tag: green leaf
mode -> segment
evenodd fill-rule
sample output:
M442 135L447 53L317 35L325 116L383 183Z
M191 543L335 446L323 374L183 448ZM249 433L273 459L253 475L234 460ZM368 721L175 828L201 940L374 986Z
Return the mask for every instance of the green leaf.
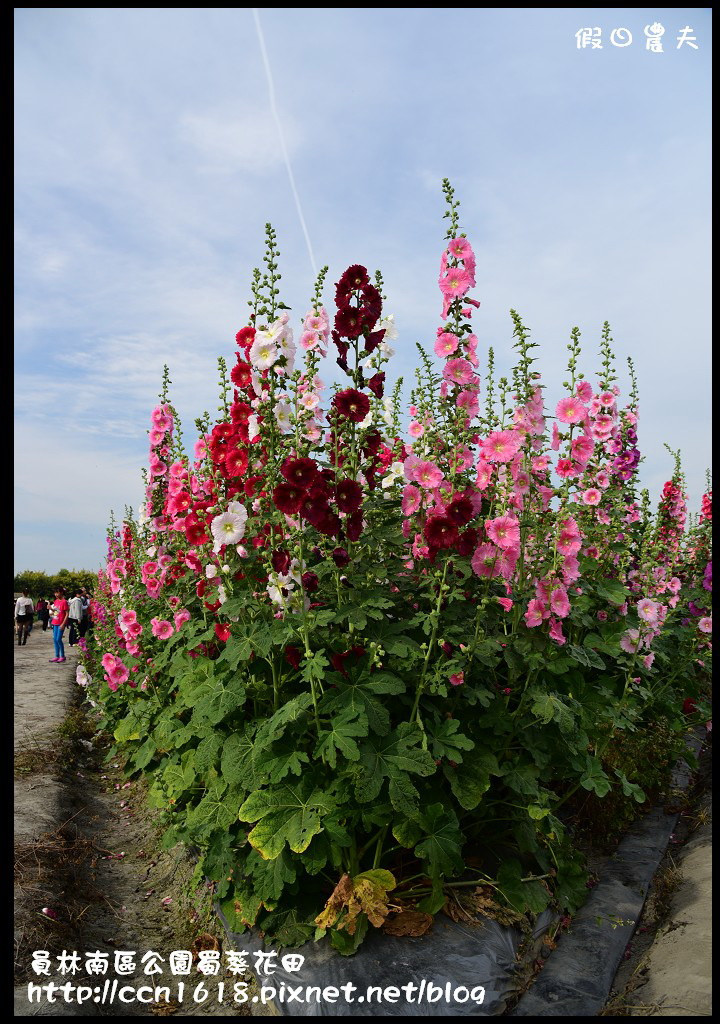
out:
M211 783L201 801L187 813L186 822L188 830L197 838L208 837L214 830L227 830L230 825L237 820L237 814L240 796L232 791L227 792L227 783L221 779L216 779Z
M162 780L167 796L172 799L181 796L192 787L196 777L196 773L194 765L194 750L184 752L179 762L172 762L165 768L162 774Z
M586 761L586 770L581 777L580 782L583 788L589 791L594 791L598 797L603 797L611 790L612 785L608 777L602 769L599 761L595 758L587 756Z
M616 768L614 770L622 785L623 793L626 797L632 796L638 804L646 801L646 795L642 788L638 785L630 782L622 771Z
M270 902L276 902L281 896L286 884L294 883L296 876L296 870L289 853L285 850L277 857L272 860L264 860L257 851L253 850L247 858L245 870L252 873L254 893L266 904Z
M201 741L195 751L195 765L198 773L204 776L209 772L216 767L217 762L219 758L222 746L222 735L216 732L213 732Z
M407 727L396 730L387 737L372 737L361 747L361 762L363 771L355 783L356 796L362 802L367 802L375 799L379 795L384 779L402 780L407 772L424 776L432 775L436 770L435 762L430 753L419 746L422 741L422 735L419 729Z
M476 750L466 758L461 769L456 769L449 765L443 766L443 772L449 783L453 793L461 806L466 810L474 810L478 805L490 786L490 776L500 774L496 757L490 753Z
M312 693L304 693L289 701L276 711L269 720L265 721L256 734L254 745L257 752L267 747L282 735L288 726L302 717L312 705Z
M322 730L314 752L314 758L324 757L332 769L336 768L338 752L344 756L347 760L356 761L360 759L360 751L355 741L355 737L364 737L368 735L368 725L366 716L353 717L351 713L347 712L331 720L329 730Z
M254 746L251 732L233 733L224 742L221 759L221 775L230 783L244 788L248 790L254 788L255 769L253 760Z
M445 809L441 803L429 806L419 820L426 837L416 845L414 852L417 857L427 861L429 874L433 879L441 876L452 877L461 874L464 868L464 863L461 853L463 838L459 828L457 817L452 809Z
M157 748L153 739L149 737L139 748L132 757L131 762L135 769L141 770L145 768L150 762L155 754Z
M457 719L451 719L443 718L438 726L429 726L427 730L430 736L432 753L435 759L447 758L449 760L459 763L463 761L462 751L468 751L473 749L475 745L473 741L463 734L459 733L460 723Z
M520 863L516 859L512 858L504 861L498 872L497 880L500 891L511 907L520 913L529 911L535 914L542 912L549 904L551 895L540 881L522 881L522 869Z
M334 803L327 794L316 788L306 779L298 783L269 788L251 794L245 801L239 811L240 820L258 823L248 836L249 842L265 859L272 859L280 855L286 842L294 852L301 853L307 849L313 836L322 830L322 817L334 810Z

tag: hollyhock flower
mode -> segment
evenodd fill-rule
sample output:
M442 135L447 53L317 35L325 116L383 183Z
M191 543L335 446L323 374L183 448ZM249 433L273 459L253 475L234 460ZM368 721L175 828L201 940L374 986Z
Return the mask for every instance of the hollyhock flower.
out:
M411 484L407 484L403 489L402 508L402 512L405 517L410 516L419 508L421 500L421 491L416 487Z
M128 636L132 638L136 638L142 634L143 628L140 622L135 621L128 626L126 631Z
M182 609L174 614L174 624L176 630L180 630L183 624L191 619L191 613L186 609Z
M582 402L587 403L592 398L593 392L592 386L587 380L582 380L577 383L575 390L576 395L580 400Z
M256 329L251 326L247 326L238 331L235 338L236 342L240 348L246 349L250 347L255 339Z
M599 396L601 404L607 408L611 408L615 405L616 397L612 392L606 391Z
M368 396L352 388L349 388L337 393L334 397L332 403L339 413L354 422L359 423L365 418L370 409L370 402Z
M559 552L565 555L576 555L582 545L580 532L576 522L571 516L560 522L560 533L556 543L556 547Z
M555 588L550 595L550 606L553 613L559 618L565 618L570 612L571 608L567 593L564 588Z
M639 631L634 628L627 630L620 640L620 648L631 655L637 652L640 646L640 638Z
M490 483L493 471L493 467L490 463L480 459L478 462L476 479L475 484L479 491L484 491Z
M446 512L447 516L458 526L464 526L475 516L475 509L474 504L470 497L465 495L459 495L454 498L447 507Z
M432 490L438 487L442 482L444 478L442 471L432 461L415 460L410 470L410 479L418 484L425 489Z
M571 396L568 396L561 399L556 406L556 417L560 422L569 424L582 422L585 418L587 414L587 409L579 399Z
M255 338L249 350L248 358L251 364L255 369L260 371L268 369L274 365L280 357L280 351L272 335L266 331L259 330L256 334Z
M598 505L602 498L602 492L596 488L589 488L583 492L582 499L586 505L594 506Z
M481 455L487 462L496 463L507 463L513 460L522 446L523 438L521 434L514 430L492 431L481 444Z
M160 639L168 639L174 632L173 624L167 620L163 620L156 618L151 619L152 634Z
M571 479L577 477L580 472L579 466L570 459L564 458L559 458L555 468L557 475L563 479Z
M500 572L501 551L491 543L485 543L478 546L471 560L471 566L474 573L480 577L491 577L498 576Z
M566 643L566 639L563 633L561 623L558 619L550 618L549 634L552 639L560 645L564 645Z
M274 414L277 425L281 432L286 433L292 429L292 410L289 404L285 402L279 402L275 405Z
M699 620L698 625L698 629L702 632L708 634L712 633L712 617L704 617Z
M439 279L439 286L445 300L445 305L443 311L443 317L447 316L447 310L451 301L458 297L462 297L468 291L471 286L471 278L469 273L465 270L458 267L449 267L446 276L441 275Z
M236 448L227 452L225 456L224 463L228 476L240 476L244 474L248 465L248 456L246 451L240 448Z
M245 389L251 384L251 365L238 357L237 363L232 369L230 375L232 381L239 389Z
M427 520L424 530L424 536L431 548L448 548L453 546L457 542L458 532L456 524L447 516L435 516Z
M461 670L460 672L449 675L449 682L454 686L462 685L464 682L464 674Z
M541 600L536 598L529 601L527 610L524 615L526 625L531 628L541 625L547 613L545 606Z
M637 605L637 610L639 618L652 625L656 625L659 620L659 608L657 603L649 599L645 598L639 601Z
M238 510L233 512L228 511L213 518L210 528L214 539L214 550L218 551L223 544L236 544L244 538L247 519L247 512L243 506L239 506Z
M248 440L251 442L255 440L259 435L259 420L257 415L253 414L248 417L248 422L247 426L248 430Z
M608 614L605 610L600 610L595 614L598 621L604 622L608 620Z
M607 441L615 425L615 421L613 417L607 414L599 414L592 423L591 431L594 438L600 441Z
M161 581L156 579L149 579L146 583L146 589L148 596L154 599L159 596L162 586Z
M108 672L114 667L116 660L116 656L109 653L105 653L101 659L101 663L105 671Z
M408 431L411 437L415 439L418 439L424 435L425 429L423 425L417 421L413 421L409 424Z
M173 430L173 416L169 405L165 404L155 408L151 413L151 421L156 429L164 433Z
M494 519L486 521L485 525L488 536L496 545L502 549L507 550L519 546L520 542L520 530L519 523L516 517L508 515L504 515Z
M443 332L438 334L434 347L435 354L439 357L444 358L450 356L458 349L459 339L455 334L448 332Z
M137 621L137 614L135 610L131 609L125 609L123 608L119 614L118 619L121 627L127 628Z
M498 597L497 601L502 607L508 613L512 608L514 603L511 598L506 598Z
M226 644L230 636L231 628L229 624L224 624L216 623L214 627L214 632L219 642Z
M457 398L457 407L465 409L467 415L468 421L472 420L478 415L479 407L478 392L474 389L468 389L461 392Z
M587 463L591 457L594 449L594 442L589 435L585 434L574 439L571 443L572 458L581 463Z
M359 483L350 479L341 480L336 486L335 491L335 500L339 510L346 513L352 513L358 510L362 502L362 489Z
M350 558L346 549L339 547L337 547L332 551L331 556L335 564L340 568L346 567L350 562Z
M447 360L442 372L443 379L452 383L459 385L466 385L474 378L474 372L472 366L466 359L460 358L455 358Z
M641 659L646 670L650 670L655 659L655 654L652 652L645 656Z

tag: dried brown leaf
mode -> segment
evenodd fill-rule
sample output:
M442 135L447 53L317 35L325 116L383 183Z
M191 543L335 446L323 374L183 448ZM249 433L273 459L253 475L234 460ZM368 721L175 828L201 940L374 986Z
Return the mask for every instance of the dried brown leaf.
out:
M424 935L430 928L434 918L429 914L418 911L404 911L387 919L383 926L383 930L387 935L417 937Z

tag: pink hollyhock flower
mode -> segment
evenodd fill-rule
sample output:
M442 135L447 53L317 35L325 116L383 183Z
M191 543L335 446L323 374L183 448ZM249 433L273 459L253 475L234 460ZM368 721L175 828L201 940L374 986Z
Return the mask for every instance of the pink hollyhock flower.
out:
M595 481L596 485L603 490L607 489L610 483L610 478L606 471L601 471L596 474Z
M437 338L434 347L435 354L439 357L444 358L453 354L458 349L459 339L455 334L448 332L441 332Z
M559 451L561 438L560 437L560 433L556 423L554 421L552 428L552 437L550 446L553 451Z
M136 638L142 634L143 628L140 622L136 621L128 626L126 630L128 636L132 638Z
M639 630L633 628L626 631L626 632L620 640L620 645L621 649L628 653L632 654L637 652L640 646L640 637Z
M416 421L412 421L409 426L408 431L411 437L418 439L423 436L425 430L424 426L420 423Z
M644 667L649 671L655 659L655 654L652 652L642 658L642 663L643 661Z
M639 600L637 607L638 616L644 621L652 625L656 625L659 620L659 608L657 603L647 598Z
M166 620L161 620L157 618L153 618L151 621L151 626L153 635L161 639L168 639L174 632L173 624Z
M563 633L561 623L558 619L551 618L550 622L549 633L550 637L560 645L564 645L566 643L566 639Z
M402 511L404 516L410 516L419 508L421 500L421 493L419 489L411 484L407 484L403 490L402 505Z
M602 492L596 488L589 488L584 491L582 496L583 502L587 505L595 506L598 505L602 498Z
M477 470L477 475L475 483L478 490L483 491L487 488L491 480L493 471L493 466L489 463L481 459L478 463Z
M605 622L608 618L608 613L603 610L599 610L596 615L598 621Z
M447 361L443 369L443 379L458 385L467 385L473 378L474 374L472 366L466 359L460 358L454 358Z
M175 629L179 631L183 624L191 619L191 613L186 609L182 609L175 613L174 618Z
M706 634L712 634L712 617L704 617L699 620L698 625L698 629L702 632Z
M524 617L527 627L532 628L541 625L546 615L546 610L545 606L541 600L536 598L530 600L526 611Z
M569 424L582 422L585 418L587 414L587 409L579 399L571 396L567 396L559 401L556 408L556 417L560 422Z
M667 587L673 594L677 594L680 590L682 586L681 581L676 577L672 577L668 582Z
M128 627L137 621L137 613L131 609L122 609L118 617L121 626L126 628Z
M115 655L107 653L102 656L101 663L105 671L108 672L114 667L116 659Z
M512 609L514 603L512 599L499 597L497 599L498 602L507 613Z
M447 275L439 277L439 286L445 300L445 306L449 308L450 302L456 298L465 295L471 286L471 278L469 273L465 270L458 267L451 267L447 269ZM447 309L444 309L443 316L447 316Z
M599 396L601 404L606 407L611 408L615 405L616 396L610 391L606 391Z
M479 409L478 390L468 389L459 393L457 400L457 408L465 408L468 419L472 420L478 415Z
M494 519L486 521L485 525L488 536L498 547L505 550L518 547L520 543L520 532L519 523L516 517L508 515L504 515Z
M565 618L570 612L570 602L565 588L556 588L551 592L550 599L550 606L553 613L560 618Z
M573 555L568 555L563 559L562 574L564 582L568 586L580 577L579 560Z
M513 460L522 446L523 438L519 432L511 430L493 431L481 444L481 455L487 462L507 463Z
M465 261L468 259L474 259L474 254L471 246L466 237L461 236L451 240L448 245L446 252L452 257Z
M576 555L582 546L581 535L576 522L571 516L560 523L561 530L556 543L556 547L559 552L565 555Z
M456 686L460 685L464 683L464 674L462 671L457 673L449 675L449 680L452 686Z
M614 418L607 414L599 414L594 421L591 429L592 435L596 440L605 441L609 438L615 424Z
M580 463L587 463L592 455L594 448L594 441L589 435L585 434L574 439L571 443L571 450L573 458Z
M507 581L511 579L515 571L516 565L519 557L520 551L519 547L503 550L499 568L500 568L500 575Z
M411 479L422 487L431 490L437 488L444 479L443 473L434 463L429 461L417 460L411 470Z
M154 427L159 430L165 432L169 431L173 429L173 417L169 405L165 404L157 407L151 412L151 421Z
M543 473L547 470L549 463L549 457L545 455L540 456L536 456L532 458L531 463L532 470L537 473Z
M474 573L480 577L494 577L500 575L500 569L501 551L492 544L485 543L478 546L473 555L471 561L471 566Z
M579 467L571 459L561 458L557 460L556 468L556 472L558 476L564 479L571 479L577 477L579 474Z
M149 597L156 599L160 594L162 587L161 581L156 579L149 579L146 583L146 590Z
M582 402L586 403L592 399L593 391L591 384L585 380L580 380L576 386L575 392L577 396Z

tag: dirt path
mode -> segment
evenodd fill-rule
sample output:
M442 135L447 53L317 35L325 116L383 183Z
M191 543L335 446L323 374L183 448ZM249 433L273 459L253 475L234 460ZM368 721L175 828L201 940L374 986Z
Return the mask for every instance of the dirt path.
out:
M212 891L192 884L193 863L181 849L159 852L159 829L144 806L138 784L126 782L117 764L106 764L106 748L94 733L94 723L79 706L82 694L74 680L78 651L65 648L69 660L63 665L48 664L53 653L51 636L35 628L25 647L16 647L15 674L16 765L15 801L16 967L15 1016L250 1015L247 1006L218 1003L219 982L225 981L227 993L244 977L228 975L222 959L218 976L203 976L194 962L189 976L171 974L168 955L177 949L196 953L221 937L212 910ZM54 1003L35 989L30 1001L28 984L87 986L86 1002L78 1006L76 990L69 1002L61 993ZM32 969L33 950L48 951L50 972L40 976ZM135 969L120 975L115 972L117 953L134 953ZM98 952L108 966L97 973L88 970L88 956ZM144 985L168 987L171 1001L148 990L134 1000ZM192 997L201 981L207 993L198 1005ZM59 960L64 951L79 954L75 971L71 959ZM149 974L155 962L163 974ZM124 986L127 1003L116 994ZM118 979L114 1000L110 985ZM46 907L53 917L42 915Z

